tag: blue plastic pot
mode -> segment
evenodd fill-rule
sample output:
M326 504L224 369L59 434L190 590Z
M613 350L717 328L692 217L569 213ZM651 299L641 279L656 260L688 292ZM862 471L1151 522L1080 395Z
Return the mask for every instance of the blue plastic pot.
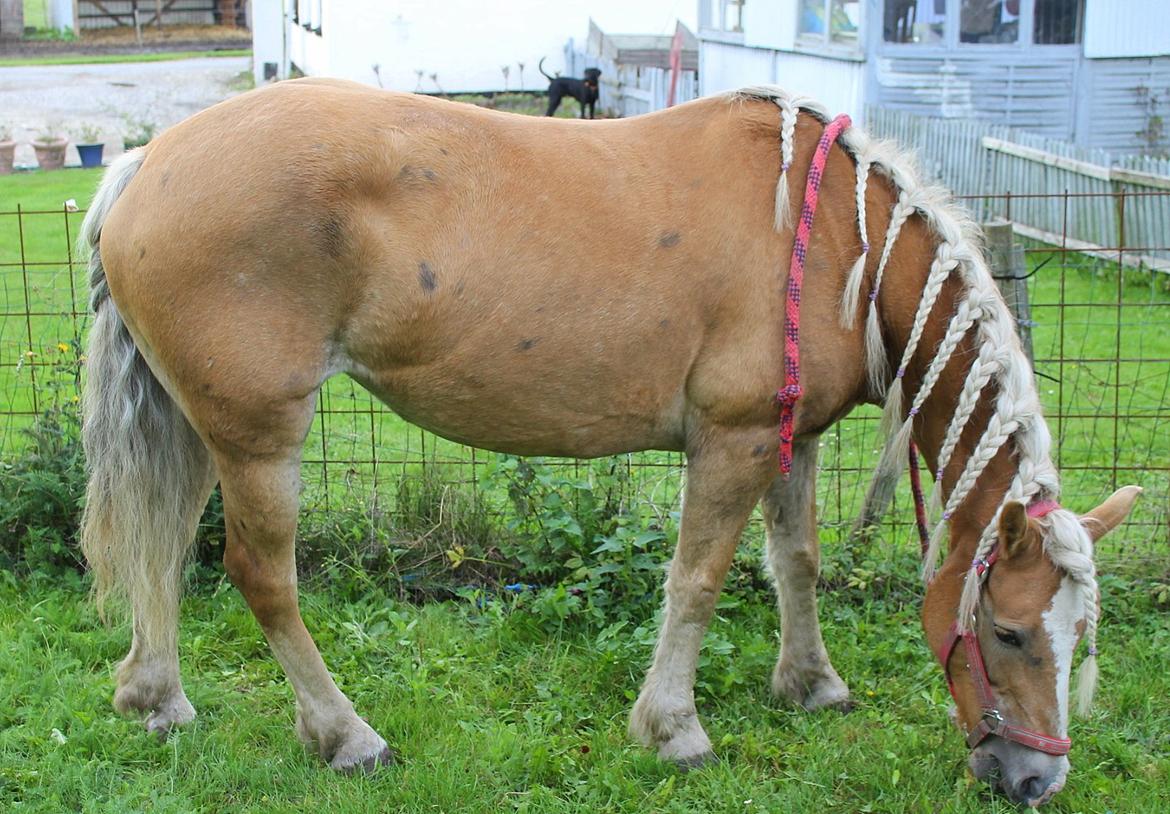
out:
M104 143L99 143L95 144L76 144L82 168L93 168L102 166L102 159Z

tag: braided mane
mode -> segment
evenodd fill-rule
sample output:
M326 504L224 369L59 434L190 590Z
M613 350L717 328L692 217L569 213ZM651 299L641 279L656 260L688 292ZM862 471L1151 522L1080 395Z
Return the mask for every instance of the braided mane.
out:
M981 474L1005 443L1013 442L1017 470L995 514L980 535L973 560L985 560L996 544L999 517L1005 503L1057 500L1060 490L1059 477L1050 455L1051 439L1034 383L1032 368L1020 345L1015 322L993 280L983 253L977 226L944 188L922 182L911 158L889 142L875 141L853 126L842 133L838 142L856 162L856 205L861 254L851 269L841 299L841 326L852 328L865 284L865 268L869 246L866 232L865 191L871 171L887 177L897 192L869 299L865 329L867 378L873 393L885 394L881 427L887 443L866 498L862 521L875 521L889 504L907 458L914 420L962 340L972 331L977 354L968 371L939 453L931 502L939 514L923 563L924 580L933 578L949 520L973 490ZM901 229L913 214L922 218L938 241L900 364L891 379L876 306L886 265ZM1091 539L1074 513L1059 507L1040 520L1045 554L1077 585L1082 600L1089 653L1081 669L1078 682L1079 708L1087 712L1096 680L1096 639L1098 620L1098 591ZM797 116L802 112L826 124L830 116L823 106L773 86L752 86L727 94L730 100L768 100L780 108L780 173L776 195L775 226L778 232L791 224L787 174L792 160ZM903 377L917 351L929 317L945 282L956 273L965 287L908 411L904 408ZM995 383L994 411L948 496L942 494L942 477L987 385ZM957 615L960 630L969 630L984 578L973 563L967 573Z

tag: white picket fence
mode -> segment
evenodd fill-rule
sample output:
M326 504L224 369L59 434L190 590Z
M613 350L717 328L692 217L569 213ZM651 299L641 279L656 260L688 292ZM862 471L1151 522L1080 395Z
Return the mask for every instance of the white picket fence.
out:
M670 83L670 70L640 66L620 65L605 57L589 55L577 50L575 44L570 40L564 51L567 76L581 77L586 68L595 67L602 70L599 89L598 113L604 112L606 116L627 117L639 115L667 108ZM698 97L697 72L683 70L680 74L675 101L676 105Z
M977 196L968 201L979 220L1002 218L1010 220L1021 235L1170 273L1170 159L1128 155L1121 156L983 122L924 117L870 107L866 112L867 127L872 134L914 148L924 172L964 196Z

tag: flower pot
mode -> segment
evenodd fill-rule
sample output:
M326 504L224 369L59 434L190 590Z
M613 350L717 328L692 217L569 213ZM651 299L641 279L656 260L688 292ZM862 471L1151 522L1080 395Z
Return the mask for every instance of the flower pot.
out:
M10 140L0 141L0 175L9 174L13 171L14 159L14 154L16 143Z
M76 145L82 168L93 168L102 166L102 159L104 143L95 143L93 144L80 144Z
M68 140L61 138L50 141L34 141L33 146L40 169L47 170L63 169Z

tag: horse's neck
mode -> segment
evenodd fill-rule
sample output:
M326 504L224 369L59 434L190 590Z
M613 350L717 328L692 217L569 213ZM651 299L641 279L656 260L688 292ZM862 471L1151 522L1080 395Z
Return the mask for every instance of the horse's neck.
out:
M892 408L895 440L900 424L910 436L907 418L912 419L913 437L933 475L941 482L939 508L956 527L950 539L964 548L975 548L1006 497L1024 500L1056 490L1056 476L1048 457L1048 437L1032 382L1030 366L1020 350L1013 320L995 291L993 283L974 246L955 240L940 251L941 240L917 217L904 229L888 272L894 275L882 288L882 318L892 360L905 370L901 383L895 378L890 391L902 389ZM948 274L940 261L958 255L966 258Z

